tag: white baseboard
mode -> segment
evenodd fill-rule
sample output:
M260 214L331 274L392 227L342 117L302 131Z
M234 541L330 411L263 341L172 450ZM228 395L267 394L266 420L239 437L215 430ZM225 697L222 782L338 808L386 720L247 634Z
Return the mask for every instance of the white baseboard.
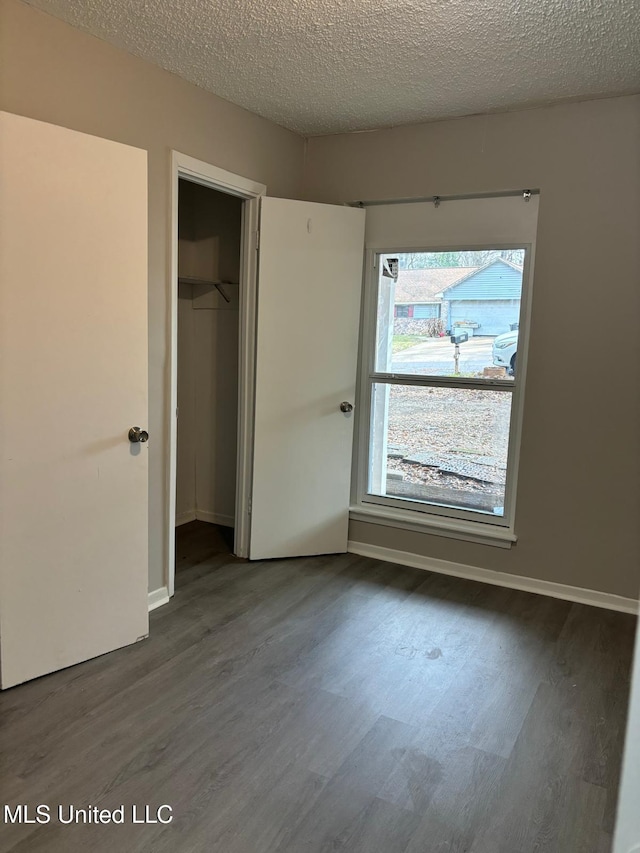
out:
M233 516L197 509L195 512L195 518L209 523L221 525L221 526L234 527L235 521Z
M519 576L475 567L354 541L348 541L348 552L380 560L434 572L548 596L570 601L633 614L639 614L639 601L634 599L588 589L537 579Z
M148 608L149 612L158 608L166 604L171 600L168 592L168 588L165 586L152 591L148 593Z
M196 510L189 510L176 515L175 525L176 527L188 523L197 519Z

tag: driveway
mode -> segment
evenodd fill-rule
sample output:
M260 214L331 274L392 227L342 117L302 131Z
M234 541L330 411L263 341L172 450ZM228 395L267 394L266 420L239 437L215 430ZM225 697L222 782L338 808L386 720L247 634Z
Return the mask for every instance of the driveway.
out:
M391 373L413 373L445 376L454 374L454 346L448 337L427 340L393 355ZM460 346L459 373L464 374L474 374L481 373L485 367L492 366L492 350L493 338L489 337L471 338Z

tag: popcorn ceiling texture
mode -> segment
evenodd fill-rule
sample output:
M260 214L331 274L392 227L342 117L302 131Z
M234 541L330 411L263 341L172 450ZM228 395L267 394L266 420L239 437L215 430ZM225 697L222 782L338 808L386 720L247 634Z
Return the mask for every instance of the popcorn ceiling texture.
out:
M395 0L118 0L31 0L35 6L252 111L306 136L375 128L439 118L538 105L562 99L629 93L640 90L640 34L638 0Z

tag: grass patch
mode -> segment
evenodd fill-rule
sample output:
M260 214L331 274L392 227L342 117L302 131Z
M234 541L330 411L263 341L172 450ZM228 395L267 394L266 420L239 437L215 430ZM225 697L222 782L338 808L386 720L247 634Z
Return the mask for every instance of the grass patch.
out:
M409 348L417 344L422 342L426 339L424 336L414 335L394 335L392 341L392 352L396 353Z

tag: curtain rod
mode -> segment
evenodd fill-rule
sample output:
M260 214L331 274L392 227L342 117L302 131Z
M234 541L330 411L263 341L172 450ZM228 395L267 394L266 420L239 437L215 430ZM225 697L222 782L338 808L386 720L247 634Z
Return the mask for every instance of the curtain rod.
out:
M527 202L532 196L541 194L539 189L525 189L519 190L460 195L453 195L443 196L435 195L424 197L417 197L399 199L385 200L376 200L348 202L347 206L364 208L365 207L402 204L419 203L434 203L436 207L442 202L451 201L481 199L509 197L522 197Z

